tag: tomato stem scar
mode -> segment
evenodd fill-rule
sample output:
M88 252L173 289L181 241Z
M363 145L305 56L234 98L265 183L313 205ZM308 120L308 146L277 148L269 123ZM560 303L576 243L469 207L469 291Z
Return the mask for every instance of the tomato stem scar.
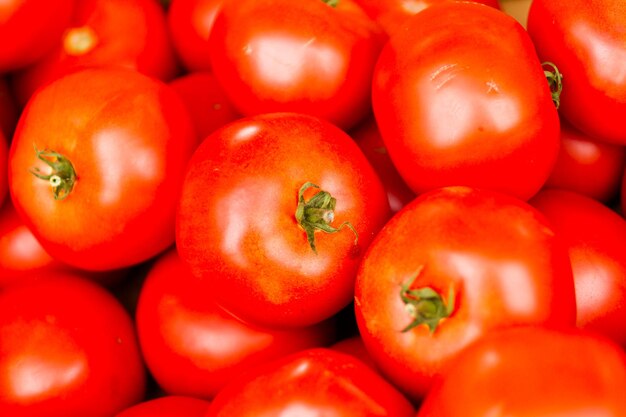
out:
M52 188L55 200L63 200L69 195L73 188L77 178L74 168L70 161L63 155L54 151L44 150L38 150L35 145L35 150L37 158L47 164L53 170L49 175L43 174L39 168L30 169L30 172L38 178L48 181Z
M551 92L552 100L557 110L560 106L560 97L563 87L562 83L563 77L554 63L550 62L544 62L541 67L549 67L549 70L545 69L544 74L548 82L549 87Z

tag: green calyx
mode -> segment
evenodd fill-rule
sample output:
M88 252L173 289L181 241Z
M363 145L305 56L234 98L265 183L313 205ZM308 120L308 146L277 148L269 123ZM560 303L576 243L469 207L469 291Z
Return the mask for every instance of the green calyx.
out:
M35 147L36 156L51 168L51 174L43 174L39 168L33 168L30 172L38 178L48 181L53 191L54 200L63 200L71 193L77 178L76 173L71 162L63 155L54 151L46 150L39 150Z
M318 192L307 201L304 198L305 191L311 187L319 189L320 187L310 182L306 182L300 189L298 195L298 203L295 215L296 220L306 233L308 242L312 250L317 254L315 242L315 231L320 230L327 233L336 233L345 227L350 228L355 235L355 246L358 241L358 234L350 222L346 221L336 228L330 225L334 219L334 211L336 204L336 199L327 192L322 190Z
M339 3L339 0L323 0L321 1L328 5L334 8L335 6L336 8Z
M562 92L563 86L562 84L563 76L559 71L555 64L551 62L544 62L541 67L549 67L549 69L544 69L544 74L548 82L549 87L551 92L552 100L557 110L559 109L560 105L560 96Z
M455 295L453 287L450 287L446 303L439 293L430 287L423 287L415 289L411 288L414 282L421 272L421 267L418 272L402 285L400 292L400 296L407 312L414 320L401 331L406 332L420 325L425 324L429 329L431 334L435 332L442 320L450 316L454 310L455 304Z

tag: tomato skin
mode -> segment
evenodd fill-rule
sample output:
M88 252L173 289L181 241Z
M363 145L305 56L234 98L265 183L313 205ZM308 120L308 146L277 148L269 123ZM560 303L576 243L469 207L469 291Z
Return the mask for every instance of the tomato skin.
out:
M626 148L622 145L611 144L592 137L578 130L565 120L561 118L561 144L558 158L552 171L543 188L555 188L568 190L588 196L606 204L611 202L618 196L626 159Z
M221 391L212 402L206 417L230 416L235 417L268 415L329 416L338 417L383 416L395 417L414 416L415 412L410 402L390 384L366 365L350 355L323 348L317 348L301 351L260 367L238 378Z
M214 132L197 149L188 166L178 212L176 242L181 259L189 266L194 276L207 281L220 305L243 320L269 327L305 326L327 319L348 305L352 299L356 272L363 252L390 215L386 194L378 176L351 137L334 125L312 116L292 113L275 113L240 119ZM333 226L337 227L346 221L350 221L358 234L358 238L347 226L335 234L315 233L317 255L307 241L307 235L295 218L299 191L306 182L313 183L336 198ZM307 201L314 189L309 189L304 196Z
M456 354L483 334L498 328L522 324L574 325L576 312L573 279L567 251L541 212L521 200L501 193L464 187L448 187L422 194L396 214L379 233L365 254L357 276L355 291L355 314L360 333L369 352L383 374L415 401L419 401L429 389L435 377L442 373ZM402 332L413 321L401 296L403 284L413 289L429 287L441 295L445 304L452 305L452 313L431 332L424 324ZM449 301L453 290L454 302Z
M213 397L234 377L244 371L303 349L329 344L334 340L336 331L334 323L330 321L314 326L283 331L252 326L242 322L223 310L212 300L210 289L194 278L180 259L175 249L171 249L158 258L149 271L140 293L137 307L136 320L140 343L144 357L151 374L163 390L168 393L208 399Z
M626 220L608 207L589 197L569 191L552 189L541 191L528 202L541 211L548 219L567 246L572 266L575 286L577 310L577 326L591 331L600 332L626 348Z
M145 261L170 246L174 240L175 211L185 166L196 146L196 138L188 113L176 92L164 83L131 70L113 69L87 69L59 79L42 89L32 98L21 117L11 146L9 158L9 185L15 209L49 254L64 263L89 270L108 270L126 267ZM37 157L37 150L56 151L70 160L77 177L74 187L65 199L55 199L50 182L33 175L32 170L49 175L53 169Z
M211 71L211 64L209 54L209 37L216 17L224 0L173 0L170 4L167 15L168 28L176 51L183 65L188 72Z
M0 51L0 73L5 73L25 67L34 63L55 47L60 40L64 31L69 24L74 7L74 0L61 0L53 2L45 0L5 0L0 5L0 38L5 40Z
M173 46L168 32L165 13L161 6L155 0L79 0L76 5L70 26L55 49L34 64L14 74L12 81L18 102L24 105L36 89L68 73L85 68L112 66L132 69L152 77L167 81L176 75L178 68Z
M450 370L434 386L419 409L417 417L456 417L511 416L520 417L543 416L576 416L585 417L608 416L621 416L625 414L624 389L626 385L626 353L609 339L577 329L558 330L541 327L521 327L498 331L484 337L459 354Z
M64 274L51 277L43 276L38 280L9 287L0 292L0 415L28 417L109 417L142 399L146 386L146 375L130 316L111 294L101 287L77 275Z
M210 403L208 401L192 397L170 395L148 400L132 406L117 414L115 417L204 417Z
M536 46L537 52L543 61L552 61L563 75L563 90L561 97L560 114L581 131L610 143L626 144L626 126L619 122L626 111L626 80L623 75L626 70L626 34L623 29L626 24L626 3L620 0L578 0L570 1L548 0L532 1L528 16L527 29Z
M539 190L546 180L556 160L559 147L559 121L542 68L528 34L516 20L499 10L470 2L446 2L426 9L409 18L405 29L392 36L380 55L375 71L372 92L373 109L382 136L394 164L411 189L418 194L437 187L463 185L497 190L526 200Z
M214 22L209 39L211 64L214 73L234 105L246 116L274 112L294 112L308 114L328 120L344 129L352 128L370 112L371 77L376 60L386 38L381 29L351 0L341 0L334 8L319 0L243 0L224 3Z

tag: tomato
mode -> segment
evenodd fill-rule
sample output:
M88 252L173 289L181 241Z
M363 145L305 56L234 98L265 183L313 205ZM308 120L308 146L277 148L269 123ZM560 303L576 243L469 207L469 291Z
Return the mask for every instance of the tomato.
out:
M352 336L346 337L329 346L331 349L351 355L358 359L371 368L378 372L376 364L369 353L360 335L354 335Z
M241 117L228 98L212 73L207 71L185 74L172 80L169 84L177 91L184 102L189 112L197 132L199 142L215 130L229 122Z
M574 286L568 253L546 219L540 212L521 200L498 192L461 187L448 187L421 194L399 212L384 226L368 249L358 272L355 289L355 314L361 336L372 357L384 375L414 400L419 401L429 389L434 378L442 373L457 353L482 335L498 328L521 324L546 324L571 326L575 324L575 303Z
M174 241L175 212L185 167L196 145L196 138L187 110L175 91L165 84L132 70L112 69L87 69L59 79L42 89L32 98L21 117L11 146L9 158L9 186L16 210L47 252L59 261L88 270L108 270L130 266L145 261L170 246Z
M62 0L51 2L47 0L5 0L0 3L0 39L4 40L0 53L0 73L6 73L33 64L54 48L60 41L63 33L70 22L74 6L74 0Z
M312 116L292 113L273 113L240 119L215 131L197 149L188 166L178 209L176 243L181 258L190 268L193 275L208 282L218 303L241 319L266 326L306 326L330 317L349 304L353 296L355 274L364 250L389 217L390 212L385 191L379 178L350 136L332 124Z
M354 0L368 15L382 26L389 35L398 30L408 18L429 7L440 3L449 1L451 0L389 0L385 1L373 0ZM500 8L498 0L473 0L477 3L481 3L498 9Z
M568 190L543 190L528 201L547 217L558 234L563 238L569 251L574 276L577 311L577 325L582 328L599 332L626 347L626 220L608 207L589 197Z
M161 6L154 0L81 0L76 2L76 6L70 26L64 33L62 40L51 52L31 66L15 74L12 79L17 100L24 105L36 89L61 76L73 71L87 67L113 66L133 69L152 77L167 80L172 79L178 69L173 47L168 32L165 13Z
M626 33L623 28L626 24L626 3L621 0L536 0L530 5L527 26L541 60L553 62L563 75L563 90L561 97L560 114L578 129L593 137L612 143L626 144L626 126L619 121L626 110Z
M167 17L168 28L177 54L186 70L190 72L211 71L211 64L209 54L209 36L216 17L224 0L172 0L169 6Z
M330 349L318 348L302 351L264 365L248 373L244 374L220 392L211 403L206 417L226 416L230 417L272 415L355 417L366 416L413 417L415 413L413 406L403 395L368 366L351 356Z
M428 8L408 19L406 28L392 37L381 53L375 70L372 97L374 113L382 136L394 164L406 182L417 194L442 186L463 185L491 189L527 199L539 190L548 177L557 158L559 146L559 121L549 87L529 36L515 19L501 11L470 2L447 2Z
M539 327L522 327L495 332L484 337L458 355L450 369L432 389L418 411L417 417L550 416L573 416L588 417L625 415L624 387L626 383L626 355L622 349L608 339L576 329L558 330Z
M570 190L593 198L603 203L610 203L618 196L626 159L626 149L623 145L611 144L590 136L573 127L570 123L562 118L561 127L561 146L556 163L544 186L546 188L556 188Z
M178 396L163 396L136 404L117 414L115 417L204 417L210 403L204 400L192 397Z
M27 417L109 417L144 398L146 375L130 316L113 296L100 286L80 277L67 274L63 276L45 277L7 288L0 292L0 415Z
M20 109L19 109L15 98L11 89L12 87L8 77L0 77L0 133L4 134L5 138L9 141L11 140L19 115Z
M311 327L288 330L274 330L246 324L220 308L212 299L210 290L201 281L194 279L179 257L174 248L157 258L148 272L146 280L140 292L136 315L136 322L142 351L148 367L159 386L167 393L204 398L211 398L233 378L241 372L302 349L326 345L334 340L335 328L331 321Z
M234 105L244 116L273 112L298 112L324 118L345 129L352 128L371 111L370 98L372 72L379 53L386 38L382 30L351 0L327 1L317 0L241 0L225 2L217 16L209 37L211 65L215 75Z

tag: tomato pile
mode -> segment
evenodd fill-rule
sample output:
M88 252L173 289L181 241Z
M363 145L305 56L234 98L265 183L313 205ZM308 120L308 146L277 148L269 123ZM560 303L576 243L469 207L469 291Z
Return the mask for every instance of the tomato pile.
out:
M0 156L0 296L0 416L41 417L391 416L408 417L626 416L626 123L626 3L621 0L528 0L522 15L509 12L510 0L457 1L453 0L8 0L0 6Z

